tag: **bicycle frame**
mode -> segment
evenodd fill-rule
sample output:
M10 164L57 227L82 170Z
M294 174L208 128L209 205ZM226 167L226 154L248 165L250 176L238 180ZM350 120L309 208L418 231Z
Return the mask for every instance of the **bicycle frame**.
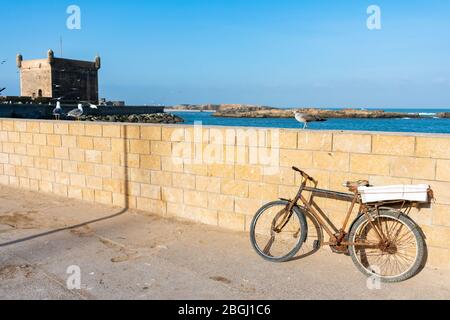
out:
M281 229L286 225L292 215L292 208L298 204L299 200L312 215L316 220L320 226L330 237L330 242L324 242L323 245L340 246L349 246L354 245L378 248L386 239L382 231L373 222L369 214L369 208L371 207L362 203L357 189L354 194L338 192L333 191L307 187L307 182L310 181L317 185L317 183L314 179L304 172L294 167L293 169L302 175L302 182L298 191L294 199L290 201L286 209L287 215L282 221L281 225ZM303 195L304 190L305 191L311 192L311 198L316 194L321 194L330 195L336 198L340 198L352 202L347 213L342 227L335 233L331 230L331 226L335 226L330 222L327 224L318 212L314 209L310 203ZM380 244L376 245L362 242L352 243L344 240L347 233L346 230L350 220L353 211L356 205L359 205L357 217L363 214L366 214L380 241Z

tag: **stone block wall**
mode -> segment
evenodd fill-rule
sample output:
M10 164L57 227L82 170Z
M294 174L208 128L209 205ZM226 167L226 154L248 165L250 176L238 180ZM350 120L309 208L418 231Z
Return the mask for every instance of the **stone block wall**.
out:
M290 168L297 165L318 180L318 187L347 192L342 183L348 180L368 179L373 185L426 183L432 186L436 199L431 205L412 212L412 216L420 225L426 235L429 253L428 266L450 270L450 135L397 134L357 132L303 131L298 130L219 127L196 128L184 125L147 125L17 120L3 119L0 128L0 184L115 206L134 208L168 217L178 217L234 230L246 232L256 210L265 203L281 197L288 198L295 194L300 180ZM324 198L315 198L316 202L339 226L350 203Z

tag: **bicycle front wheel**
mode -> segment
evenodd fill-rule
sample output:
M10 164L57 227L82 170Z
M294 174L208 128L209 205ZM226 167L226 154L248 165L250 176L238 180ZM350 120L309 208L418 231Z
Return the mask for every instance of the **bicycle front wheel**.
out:
M286 201L277 201L265 205L258 211L253 220L250 229L250 236L252 245L258 254L265 259L274 262L284 262L293 258L298 252L305 241L307 236L307 225L305 216L296 205L291 212L286 211L289 203Z
M364 215L357 221L350 232L349 237L350 241L359 244L349 247L349 251L354 263L360 271L370 277L374 277L379 279L383 282L398 282L406 280L417 274L421 267L425 256L425 241L417 225L409 218L393 210L380 210L380 214L374 217L373 221ZM380 240L380 232L384 239Z

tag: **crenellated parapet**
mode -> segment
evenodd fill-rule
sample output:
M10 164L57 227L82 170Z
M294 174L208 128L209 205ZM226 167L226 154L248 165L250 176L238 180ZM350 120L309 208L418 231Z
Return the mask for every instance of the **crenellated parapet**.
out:
M22 66L23 56L21 54L17 54L16 59L16 63L18 68L20 69Z

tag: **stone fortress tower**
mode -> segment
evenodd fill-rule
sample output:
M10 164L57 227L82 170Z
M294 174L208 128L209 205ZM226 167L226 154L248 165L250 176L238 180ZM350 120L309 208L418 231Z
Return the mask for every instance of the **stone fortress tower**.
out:
M21 96L36 98L42 97L66 100L77 100L94 102L98 102L99 98L98 87L98 71L101 67L101 59L97 56L94 62L55 58L53 51L49 50L46 59L28 60L23 60L22 55L18 54L16 60L20 73Z

